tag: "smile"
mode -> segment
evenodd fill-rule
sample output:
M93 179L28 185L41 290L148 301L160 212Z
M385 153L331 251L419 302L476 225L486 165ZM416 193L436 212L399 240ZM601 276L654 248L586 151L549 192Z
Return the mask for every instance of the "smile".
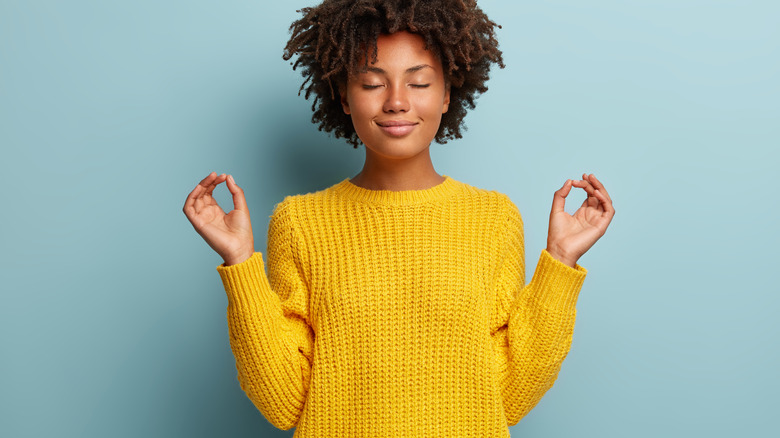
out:
M385 121L381 122L376 122L377 126L379 126L382 131L391 136L397 137L401 137L406 135L415 129L417 123L408 121Z

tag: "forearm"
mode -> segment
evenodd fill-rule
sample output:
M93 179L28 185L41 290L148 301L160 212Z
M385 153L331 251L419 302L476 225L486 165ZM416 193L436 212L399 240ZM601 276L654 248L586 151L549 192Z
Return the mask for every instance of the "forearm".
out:
M509 424L515 424L533 408L554 383L571 345L576 312L574 306L586 272L580 266L576 269L570 268L543 252L532 281L519 293L511 308L508 323L496 333L494 339L504 361L499 367L502 371L500 379L505 410Z
M235 357L241 387L256 406L270 422L280 429L288 429L295 426L302 411L308 389L310 366L308 360L301 352L303 346L311 341L309 332L304 322L299 319L285 317L279 296L272 290L264 271L261 253L256 253L244 262L230 266L220 266L218 270L223 281L228 298L227 316L231 347Z

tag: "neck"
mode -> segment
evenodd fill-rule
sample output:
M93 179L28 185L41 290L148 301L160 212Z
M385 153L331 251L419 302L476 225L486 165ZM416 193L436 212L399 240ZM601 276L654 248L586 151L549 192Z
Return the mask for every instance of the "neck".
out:
M413 157L401 159L391 159L380 157L364 146L366 157L363 169L354 177L349 180L357 186L372 190L388 190L392 191L415 190L422 190L430 188L441 183L446 179L435 171L428 148Z

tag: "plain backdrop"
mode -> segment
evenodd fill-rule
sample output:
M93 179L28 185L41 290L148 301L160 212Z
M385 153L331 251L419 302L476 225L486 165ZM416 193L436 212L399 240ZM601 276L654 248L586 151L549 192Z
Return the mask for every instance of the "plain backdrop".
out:
M195 232L181 210L187 194L211 171L231 173L247 194L258 250L264 253L269 214L286 195L323 189L359 172L364 154L311 125L311 102L296 94L302 78L280 57L298 8L314 4L236 0L88 1L0 0L0 167L3 179L0 237L0 435L7 437L284 437L293 432L273 429L240 389L227 334L225 293L215 268L222 261ZM590 271L580 297L573 347L552 390L511 432L516 437L761 437L776 434L780 325L776 271L778 248L776 178L780 155L780 3L767 0L485 1L480 6L504 28L497 31L507 68L493 71L488 90L467 117L464 139L431 147L436 171L472 185L509 194L524 216L529 276L544 246L552 194L568 179L594 172L606 185L618 211L607 233L579 262ZM224 184L215 193L224 208L233 209ZM581 191L571 194L570 213L585 198Z

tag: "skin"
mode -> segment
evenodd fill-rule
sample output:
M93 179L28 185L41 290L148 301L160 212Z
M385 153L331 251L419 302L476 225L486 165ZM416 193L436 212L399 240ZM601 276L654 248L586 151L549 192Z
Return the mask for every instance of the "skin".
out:
M422 37L405 32L380 36L377 42L377 60L365 71L351 76L340 90L344 112L350 115L358 135L365 146L365 163L361 172L351 179L352 183L370 190L416 190L430 188L444 181L444 177L435 172L431 159L429 147L439 127L441 116L448 108L450 93L440 61L430 52L425 50ZM222 258L227 266L244 262L255 252L249 211L243 191L229 175L212 172L187 196L183 211L195 229ZM546 249L553 257L572 268L580 258L605 233L615 213L611 199L604 186L593 174L583 174L581 180L568 180L553 195ZM224 181L233 197L234 210L226 214L213 197L213 190ZM587 198L572 216L564 211L565 201L573 187L586 191ZM387 121L410 123L410 128L386 129Z
M430 154L430 145L439 127L442 114L447 112L450 99L449 87L446 83L441 62L433 53L425 49L425 42L420 36L406 32L398 32L390 35L381 35L377 41L377 61L370 64L366 70L351 76L345 86L340 87L341 102L344 112L350 115L357 134L365 146L365 163L361 172L351 179L352 183L368 189L379 190L416 190L430 188L444 181L444 177L435 172ZM409 123L408 133L395 135L382 128L393 122Z

